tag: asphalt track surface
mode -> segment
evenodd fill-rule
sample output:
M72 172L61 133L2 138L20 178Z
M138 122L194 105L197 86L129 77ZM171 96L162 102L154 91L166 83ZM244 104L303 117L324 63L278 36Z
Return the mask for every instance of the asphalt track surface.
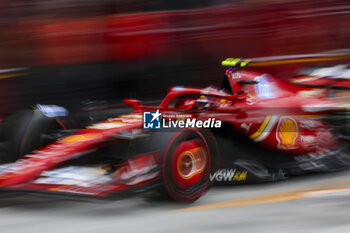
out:
M316 174L298 177L283 181L258 184L213 187L207 194L193 204L178 204L163 200L152 194L147 194L117 201L93 201L70 200L54 197L26 195L14 195L2 194L0 201L0 233L43 232L63 233L78 232L90 233L103 232L147 232L152 233L159 232L163 233L180 232L289 232L332 232L337 233L350 232L350 170L336 173L322 174Z
M213 187L208 193L192 204L181 204L167 201L154 194L147 194L117 201L100 201L72 200L60 197L25 194L18 195L0 193L0 233L101 233L122 233L126 232L165 233L176 233L189 232L193 233L232 232L248 233L301 232L310 233L315 232L350 233L350 170L333 173L314 174L296 177L281 181L257 184L222 186ZM121 111L117 114L125 113Z

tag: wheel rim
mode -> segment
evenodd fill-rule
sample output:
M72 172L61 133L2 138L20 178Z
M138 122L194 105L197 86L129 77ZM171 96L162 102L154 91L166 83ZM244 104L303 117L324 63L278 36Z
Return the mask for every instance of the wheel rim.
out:
M194 139L192 140L182 141L173 152L173 159L171 169L171 176L173 180L177 187L184 190L189 188L193 186L200 181L208 167L208 159L209 153L207 147L205 143L199 139Z

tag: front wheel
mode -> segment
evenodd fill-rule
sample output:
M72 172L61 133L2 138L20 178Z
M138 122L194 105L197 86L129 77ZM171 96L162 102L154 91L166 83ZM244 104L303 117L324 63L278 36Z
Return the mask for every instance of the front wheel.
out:
M63 130L68 127L58 120L58 117L49 117L43 114L43 112L37 108L19 111L10 115L3 120L0 125L0 162L13 162L27 154L55 140L56 139L48 139L44 136L52 131ZM63 118L59 120L65 120Z
M213 162L216 152L216 145L212 133L206 130L192 129L184 129L174 132L168 132L158 133L156 142L158 146L158 148L163 147L160 151L160 158L162 166L162 178L164 186L162 193L177 201L184 202L190 202L194 201L204 194L209 188L211 183L209 177L209 175L213 167Z

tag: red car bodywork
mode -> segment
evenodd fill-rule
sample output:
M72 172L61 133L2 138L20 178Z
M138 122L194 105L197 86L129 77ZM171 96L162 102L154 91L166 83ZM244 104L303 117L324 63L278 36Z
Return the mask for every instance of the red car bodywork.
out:
M67 161L103 147L130 139L141 134L154 133L142 129L142 112L159 110L163 115L181 113L189 114L191 118L206 120L210 118L222 121L224 126L232 130L232 134L239 134L250 139L253 143L269 150L286 155L291 158L299 156L313 158L336 150L342 145L342 141L338 139L325 123L316 117L335 111L338 103L327 99L306 97L297 94L301 88L279 80L267 74L249 70L235 71L228 69L222 90L211 88L202 89L178 87L170 88L168 94L157 107L144 106L133 100L128 100L124 102L133 106L134 112L128 115L124 115L91 125L71 135L60 139L27 155L15 162L3 168L0 178L0 187L9 189L54 191L102 196L131 188L138 188L158 182L162 179L160 168L162 164L156 152L152 152L127 159L113 174L111 180L100 183L89 183L89 185L43 183L37 182L44 172L55 168ZM199 107L198 100L204 102L206 106Z

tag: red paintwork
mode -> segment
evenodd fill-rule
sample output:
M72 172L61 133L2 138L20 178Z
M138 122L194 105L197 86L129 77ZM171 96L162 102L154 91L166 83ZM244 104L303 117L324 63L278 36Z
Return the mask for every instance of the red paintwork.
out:
M56 167L60 164L77 156L82 153L97 149L101 146L98 143L111 138L120 132L138 128L141 128L141 119L136 119L131 122L125 122L123 126L107 129L83 129L73 135L78 135L78 137L86 137L86 139L78 140L69 140L72 136L67 137L57 141L24 157L13 164L4 172L0 178L0 186L7 187L26 182L38 176L42 172ZM101 123L109 124L114 121L106 121ZM123 120L127 120L123 118L117 118L113 120Z
M230 100L224 103L220 103L214 108L209 111L195 113L192 117L197 117L202 119L213 118L227 122L231 124L235 130L249 136L258 130L267 116L271 116L275 118L275 122L264 140L259 141L260 144L270 149L293 155L304 155L308 153L319 153L326 150L332 149L338 145L332 134L327 130L327 126L321 122L316 120L304 117L310 115L325 114L334 109L318 109L318 107L327 106L337 107L337 103L331 100L307 97L295 95L301 88L289 84L270 76L272 90L275 94L276 98L262 98L258 96L255 89L255 85L239 85L236 81L243 80L247 80L251 81L264 74L251 71L241 71L229 75L230 83L236 93L238 89L244 93L230 95L226 93L213 90L186 88L182 90L171 90L159 106L165 110L172 110L167 108L169 103L178 96L194 93L208 96L215 97L218 103L222 99ZM286 116L290 117L296 124L298 131L295 141L292 146L288 147L279 146L279 124ZM303 108L303 106L315 106L311 112ZM310 140L309 145L305 146L305 137ZM251 125L247 131L242 125L244 124ZM313 127L306 126L305 124L314 125Z
M148 178L129 185L121 184L133 171L130 164L138 164L138 169L153 166L149 161L156 161L153 155L147 155L128 160L115 175L115 180L111 183L89 187L90 188L73 186L59 187L52 185L42 185L31 183L44 171L52 169L66 161L82 154L101 147L103 141L113 138L122 132L129 132L142 127L141 109L154 110L158 109L164 114L177 113L183 106L173 106L172 101L183 96L192 103L186 112L195 118L202 119L214 118L230 124L234 130L250 137L258 143L267 148L293 156L322 154L327 151L335 149L339 144L335 137L321 121L303 116L307 115L324 114L333 111L333 109L315 109L311 112L303 108L307 105L322 106L336 106L337 103L330 100L317 98L308 98L297 95L299 87L283 82L269 75L252 71L240 71L235 73L227 72L228 79L235 94L231 94L212 88L203 89L189 88L170 88L168 94L158 107L143 106L137 101L128 100L124 102L132 105L135 110L132 114L119 117L95 124L72 135L61 139L28 155L14 163L0 175L0 186L10 188L27 188L43 190L52 190L66 192L76 192L97 195L104 195L108 193L143 184L159 179L159 176ZM211 107L205 110L197 108L193 95L198 95L200 99L210 101ZM249 81L258 80L259 84L238 84L241 80ZM192 100L185 96L192 94ZM262 85L268 79L268 85Z
M299 77L292 78L290 81L293 83L308 87L328 87L339 88L350 89L350 80L346 79L330 77L322 77L322 78L310 76L297 76Z
M339 0L331 1L307 1L287 4L281 3L273 3L235 4L199 9L145 12L122 14L112 14L95 17L74 17L55 15L54 19L42 12L34 18L23 15L5 29L9 35L2 40L9 40L14 48L24 48L19 51L15 49L5 51L4 56L0 54L1 64L5 67L19 66L18 60L27 66L36 66L98 62L107 61L144 60L148 59L178 61L185 59L198 59L208 61L214 61L230 55L249 57L294 54L308 53L349 47L350 29L349 11L343 10L349 7L349 3Z

